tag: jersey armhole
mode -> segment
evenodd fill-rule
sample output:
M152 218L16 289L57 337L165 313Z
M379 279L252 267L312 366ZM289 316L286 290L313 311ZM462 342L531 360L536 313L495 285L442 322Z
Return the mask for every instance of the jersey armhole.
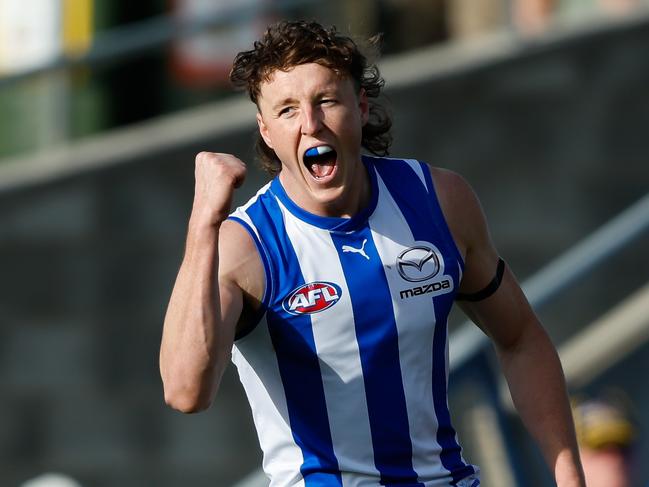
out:
M260 240L256 233L253 229L246 221L239 217L231 215L228 219L241 225L248 233L252 239L256 247L264 268L265 280L264 292L261 304L250 323L245 329L238 330L235 336L235 342L245 337L253 331L259 323L267 310L273 294L273 281L270 267L271 263L264 245Z
M424 176L426 188L427 188L432 211L437 216L440 223L441 230L445 232L451 244L452 250L454 253L460 268L460 272L463 273L465 264L463 259L451 232L437 196L431 174L430 168L427 164L420 161L421 168Z

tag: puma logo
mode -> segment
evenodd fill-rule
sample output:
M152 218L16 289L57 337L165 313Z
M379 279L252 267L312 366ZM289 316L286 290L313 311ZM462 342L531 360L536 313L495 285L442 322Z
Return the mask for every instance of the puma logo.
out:
M348 252L360 254L368 260L370 260L370 258L366 253L364 250L365 244L367 243L367 239L364 239L362 244L360 248L356 248L348 245L343 245L342 248L343 253L348 253Z

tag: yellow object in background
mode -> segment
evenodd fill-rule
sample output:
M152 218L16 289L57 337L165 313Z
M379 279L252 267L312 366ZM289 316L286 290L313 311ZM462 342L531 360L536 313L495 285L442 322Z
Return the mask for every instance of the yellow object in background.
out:
M62 4L63 50L66 55L75 56L83 55L91 47L93 36L93 0L62 0Z

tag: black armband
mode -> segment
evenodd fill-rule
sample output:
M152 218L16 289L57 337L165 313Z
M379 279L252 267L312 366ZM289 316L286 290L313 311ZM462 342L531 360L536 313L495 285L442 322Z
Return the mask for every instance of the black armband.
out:
M501 283L505 268L505 263L503 259L499 258L495 277L492 280L486 287L481 290L474 293L467 294L463 293L457 293L455 299L456 300L461 300L474 302L482 300L490 296L496 292Z

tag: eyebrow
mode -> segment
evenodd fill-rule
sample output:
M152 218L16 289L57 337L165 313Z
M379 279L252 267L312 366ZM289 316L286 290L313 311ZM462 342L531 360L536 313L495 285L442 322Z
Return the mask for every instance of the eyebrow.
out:
M319 99L325 97L336 96L337 91L335 87L327 86L317 92L315 99ZM271 106L271 110L274 112L283 107L297 102L298 101L294 98L290 96L281 100L275 104Z

